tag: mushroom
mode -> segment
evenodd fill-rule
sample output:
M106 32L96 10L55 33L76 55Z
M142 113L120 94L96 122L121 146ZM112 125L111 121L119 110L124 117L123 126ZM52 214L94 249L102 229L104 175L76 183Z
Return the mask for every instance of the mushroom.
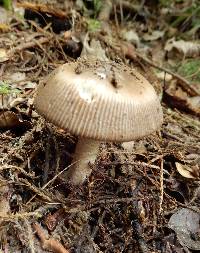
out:
M50 74L46 81L40 83L34 102L36 110L48 120L63 129L79 137L73 160L73 164L67 172L68 176L73 184L82 184L91 172L91 167L88 163L94 164L99 148L99 144L103 141L123 142L137 139L147 135L159 129L162 123L163 119L162 109L158 98L152 85L140 74L134 69L128 67L121 63L95 60L79 59L75 62L67 63L59 67Z

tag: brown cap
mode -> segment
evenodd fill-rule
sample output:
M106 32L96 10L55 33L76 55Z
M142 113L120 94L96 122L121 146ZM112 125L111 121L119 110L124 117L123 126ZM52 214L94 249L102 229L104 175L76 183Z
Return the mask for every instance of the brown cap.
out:
M125 65L113 62L91 61L80 59L78 61L65 64L61 66L51 73L47 80L40 84L34 102L36 110L48 120L58 126L68 131L72 134L83 137L111 141L127 141L139 138L149 134L155 131L161 126L163 118L161 105L155 91L150 83L134 69L129 68Z

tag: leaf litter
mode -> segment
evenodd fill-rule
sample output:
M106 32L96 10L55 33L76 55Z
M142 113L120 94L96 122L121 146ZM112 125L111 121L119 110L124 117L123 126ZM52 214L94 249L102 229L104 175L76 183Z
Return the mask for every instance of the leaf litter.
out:
M191 21L191 15L197 19L197 14L189 12L188 19L180 19L171 26L167 16L163 17L163 13L170 13L170 19L180 8L179 0L173 5L163 6L160 0L161 12L155 2L151 6L146 2L134 4L130 1L120 1L102 0L103 5L99 5L97 1L67 1L69 2L48 0L40 2L21 2L17 5L24 10L24 16L17 15L17 6L13 5L14 11L8 21L4 21L10 30L2 30L0 40L0 58L1 94L5 103L1 102L0 127L0 224L0 245L3 252L48 252L44 245L53 243L52 252L191 252L199 249L198 231L199 227L199 196L200 136L199 105L200 87L198 81L191 79L181 71L177 74L174 66L181 66L182 62L173 54L167 59L168 53L174 48L183 57L188 57L198 61L199 52L195 43L189 36L180 42L181 31L191 30L191 24L185 22ZM109 143L102 143L99 154L91 176L84 185L77 187L71 185L61 175L70 165L76 142L76 138L46 122L35 112L32 103L37 84L59 65L76 59L82 52L93 49L93 43L100 54L109 59L123 62L128 65L136 67L154 86L162 102L164 113L164 123L160 132L138 141L127 144ZM166 41L173 39L174 43L171 49L165 50ZM155 47L159 48L162 57L154 57ZM95 21L88 26L88 19ZM134 25L126 25L134 19ZM197 30L193 31L193 35L198 36ZM105 4L111 8L102 9ZM187 0L184 7L188 11ZM158 70L163 74L157 77Z

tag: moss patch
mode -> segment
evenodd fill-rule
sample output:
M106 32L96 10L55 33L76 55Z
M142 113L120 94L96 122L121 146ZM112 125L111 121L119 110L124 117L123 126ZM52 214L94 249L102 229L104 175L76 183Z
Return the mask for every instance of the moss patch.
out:
M195 82L200 82L200 59L193 59L183 62L183 63L178 69L178 73L183 76L187 78L189 80Z

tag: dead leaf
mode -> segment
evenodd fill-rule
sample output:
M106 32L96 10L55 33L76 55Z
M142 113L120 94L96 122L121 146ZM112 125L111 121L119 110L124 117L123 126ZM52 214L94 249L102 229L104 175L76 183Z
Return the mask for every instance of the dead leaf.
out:
M8 24L9 22L8 13L6 9L2 7L0 7L0 24Z
M164 49L168 52L172 52L171 54L174 58L174 53L177 53L184 57L192 57L199 56L200 54L200 44L196 42L184 41L185 40L174 41L174 39L169 39L166 44Z
M6 49L2 48L0 48L0 63L3 62L7 61L9 58L9 56Z
M10 105L11 101L12 101L17 97L12 95L14 94L12 94L8 96L3 96L3 99L1 95L0 97L0 110L5 110L10 109Z
M198 116L200 115L200 96L194 96L192 97L187 94L187 92L183 91L181 87L179 87L172 79L172 81L167 89L165 90L164 95L164 99L167 103L168 104L179 109L183 110L183 111L191 113Z
M190 154L185 155L185 159L187 162L188 163L194 164L195 165L199 163L199 165L200 165L199 161L200 163L200 155L195 153L188 153Z
M14 72L16 73L12 73L9 77L9 81L16 82L20 82L25 80L26 78L26 73L24 72Z
M122 38L127 41L133 44L137 47L139 46L140 42L140 40L138 34L133 30L127 30L129 31L125 30L122 30L121 35L122 33Z
M189 104L190 104L192 109L197 112L200 112L200 96L195 96L193 97L188 97L187 100Z
M32 89L30 90L36 89L37 85L37 83L35 82L27 82L29 83L25 83L23 86L23 89L28 89L26 90Z
M148 48L146 48L146 52L145 55L149 55L150 53L152 61L153 62L159 66L162 66L164 61L165 61L166 53L163 49L163 47L162 43L159 42L161 41L154 41L152 46ZM141 47L140 51L143 56L145 54L141 51L145 50ZM156 73L156 71L158 70L154 69Z
M181 164L177 162L175 164L178 171L182 176L186 178L195 179L199 177L199 174L197 166L190 166Z
M0 175L0 237L2 241L2 237L5 233L4 228L3 230L5 224L2 223L4 223L4 219L2 217L6 216L10 211L10 202L11 195L12 193L11 188L7 181L5 181Z
M189 185L182 181L184 180L179 180L172 175L171 174L168 180L168 184L169 183L167 187L166 188L166 192L180 203L187 203L189 201L190 195L190 190L188 186Z
M132 152L134 147L135 142L134 141L131 141L127 142L123 142L121 145L125 151Z
M51 231L55 230L56 227L58 223L62 220L66 218L66 214L63 208L61 208L59 209L52 214L53 213L48 213L46 217L45 218L44 222L47 227L49 231Z
M10 100L9 108L13 108L20 104L22 104L26 102L27 100L27 99L22 97L18 97L16 98L11 101Z
M108 61L108 59L106 55L105 50L103 49L99 40L92 39L89 46L89 40L88 35L86 35L83 44L83 49L81 53L81 57L87 57L92 58L99 59L103 61Z
M35 55L34 56L34 52L31 52L27 50L23 50L21 53L21 56L24 62L29 62L33 59Z
M195 238L195 235L198 235L200 227L199 226L200 217L199 213L187 208L182 208L172 215L168 223L168 225L171 229L175 231L176 234L180 244L183 246L193 250L200 250L200 240L197 238Z
M28 121L20 119L18 115L11 111L2 111L0 114L0 129L10 129L16 127L23 127L23 126L28 128L31 127L31 123Z
M37 12L42 12L47 13L49 14L63 19L67 17L67 16L66 12L63 11L59 9L56 9L54 5L54 7L48 4L40 4L28 2L23 2L21 3L17 2L16 5L16 7L21 8L27 9Z
M164 81L164 79L167 83L168 82L172 80L172 75L167 73L163 71L162 72L156 73L156 77L157 76L159 80Z
M164 31L154 30L151 34L147 33L146 32L143 36L143 39L146 41L154 41L159 39L163 37L165 32Z

